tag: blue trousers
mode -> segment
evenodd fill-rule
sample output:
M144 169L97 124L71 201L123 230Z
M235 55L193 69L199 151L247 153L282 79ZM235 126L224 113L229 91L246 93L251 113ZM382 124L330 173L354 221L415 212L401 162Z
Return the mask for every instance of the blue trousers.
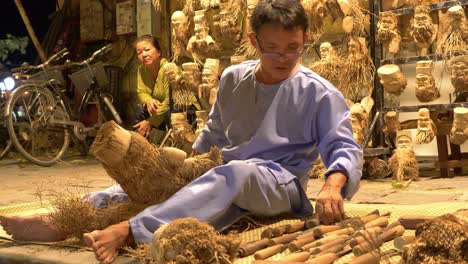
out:
M207 222L220 231L230 226L248 212L261 216L272 216L284 213L292 213L299 217L304 217L313 213L313 209L305 193L307 178L301 180L277 163L258 159L251 159L243 161L236 160L210 170L177 192L163 203L150 206L129 220L132 232L136 243L151 243L153 233L161 224L168 223L178 218L193 217L201 221ZM105 206L108 201L127 201L128 197L118 184L103 191L91 193L85 197L91 199L97 207Z

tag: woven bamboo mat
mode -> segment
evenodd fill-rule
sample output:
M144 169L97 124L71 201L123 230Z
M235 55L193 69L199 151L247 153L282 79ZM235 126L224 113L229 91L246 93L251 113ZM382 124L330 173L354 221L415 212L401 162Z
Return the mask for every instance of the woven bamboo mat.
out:
M361 204L345 203L345 210L347 215L351 217L356 216L363 216L377 209L382 213L391 212L390 219L390 223L405 215L426 215L439 216L448 213L452 213L458 210L468 208L468 204L464 203L459 203L451 202L449 203L439 203L419 205L404 205L382 204ZM44 214L48 212L47 206L49 205L47 202L37 203L29 203L10 206L0 207L0 214L7 215L18 215L22 216L38 214ZM243 242L254 241L260 239L260 234L267 226L241 233L240 235ZM296 219L285 219L269 225L270 226L278 226L299 221ZM253 260L252 256L240 259L237 259L233 264L249 264ZM348 263L353 257L351 253L334 262L338 264ZM274 260L291 253L287 250L282 253L271 257L270 260ZM393 244L389 242L383 245L382 250L385 251L393 248ZM386 263L398 263L400 257L394 257ZM2 229L0 229L0 236L8 237ZM414 231L408 230L404 235L411 235Z
M402 216L407 215L420 215L439 216L448 213L453 213L461 209L468 209L468 204L464 203L457 203L451 202L449 203L439 203L419 205L405 205L383 204L361 204L345 203L345 211L347 215L351 217L358 216L363 216L377 209L382 213L391 212L389 223L392 223ZM243 242L254 241L260 239L261 232L268 227L266 226L242 233L241 234L241 238ZM352 253L351 253L333 262L337 264L342 264L350 262L354 257ZM255 259L251 256L237 260L233 264L249 264ZM292 252L288 250L269 258L268 260L276 260ZM296 222L299 220L284 220L268 226L279 226L290 223ZM393 242L389 242L384 244L381 248L382 251L393 249ZM401 257L397 256L389 259L385 262L381 263L399 263ZM407 230L404 235L408 235L415 234L413 230Z

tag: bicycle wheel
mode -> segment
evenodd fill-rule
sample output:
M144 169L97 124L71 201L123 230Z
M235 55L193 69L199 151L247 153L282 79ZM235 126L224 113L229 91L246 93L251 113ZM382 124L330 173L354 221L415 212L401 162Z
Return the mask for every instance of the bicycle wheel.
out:
M17 88L14 92L7 106L7 125L10 138L17 150L29 160L36 164L43 166L50 166L57 162L64 154L69 146L70 136L67 127L58 122L69 121L69 116L60 100L56 99L50 90L45 87L32 84L26 84Z
M3 159L9 152L12 146L12 142L9 138L7 130L7 128L2 125L0 125L0 159Z

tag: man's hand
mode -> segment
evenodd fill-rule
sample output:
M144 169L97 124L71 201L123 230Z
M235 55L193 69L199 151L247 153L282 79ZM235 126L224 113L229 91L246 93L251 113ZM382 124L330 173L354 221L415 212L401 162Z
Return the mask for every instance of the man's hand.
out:
M146 106L149 114L152 116L156 114L157 113L157 109L161 107L162 105L162 103L155 99L151 99L146 102Z
M145 120L142 121L138 123L133 126L135 128L137 128L137 132L145 138L149 136L151 129L151 124L149 121Z
M341 194L341 188L345 185L347 178L342 172L333 172L327 179L316 199L316 210L317 218L324 224L332 224L343 220L345 215L344 212L344 207L343 198Z

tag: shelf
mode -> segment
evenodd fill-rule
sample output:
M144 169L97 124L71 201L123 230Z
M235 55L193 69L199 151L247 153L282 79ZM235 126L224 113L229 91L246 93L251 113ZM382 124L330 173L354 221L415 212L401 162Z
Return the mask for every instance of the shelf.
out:
M452 57L466 55L468 55L468 52L455 52L451 54L433 54L422 56L417 56L401 58L385 60L381 60L381 65L390 64L406 64L415 63L419 61L426 60L438 61L442 60L446 60Z
M431 111L441 111L450 110L457 107L468 107L468 101L463 103L439 104L435 104L423 105L425 104L414 106L408 106L390 107L386 107L382 108L381 112L385 112L384 113L392 111L399 112L417 112L422 108L426 108L430 110Z
M460 0L458 1L447 1L439 3L433 4L431 6L431 11L445 9L458 5L463 5L461 6L468 5L468 0ZM402 8L394 10L389 10L392 12L398 15L410 15L414 13L414 12L413 8L409 7L405 7L407 8Z

